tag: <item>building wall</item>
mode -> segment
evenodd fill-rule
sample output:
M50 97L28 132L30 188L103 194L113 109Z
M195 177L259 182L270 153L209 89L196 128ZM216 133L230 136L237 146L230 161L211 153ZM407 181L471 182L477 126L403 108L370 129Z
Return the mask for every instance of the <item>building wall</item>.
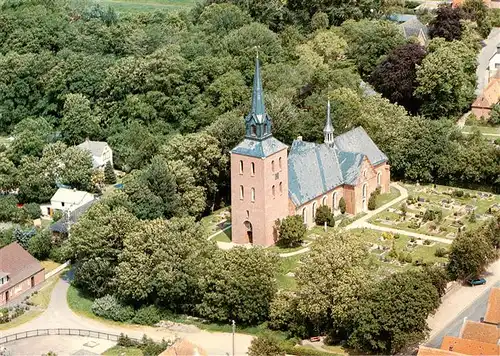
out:
M31 289L31 276L21 282L13 286L6 291L0 293L0 306L6 304L6 293L9 292L9 301L11 301L22 294ZM41 283L45 280L45 270L42 270L34 275L33 274L34 280L34 284L35 286Z
M307 228L311 228L315 226L315 212L318 207L322 205L326 205L330 207L335 215L340 214L339 205L339 200L343 197L344 193L344 186L340 186L308 202L293 209L293 214L302 216L303 220L307 227Z
M105 166L108 161L110 162L113 167L113 160L112 151L110 147L108 146L106 146L103 151L103 153L101 157L101 159L104 165Z
M71 202L66 202L54 200L52 198L51 203L51 209L54 210L60 210L64 211L69 209L69 211L73 211L78 208L91 201L94 200L94 196L91 194L86 194L82 200L82 201L76 204L74 204Z
M486 108L472 107L472 112L478 119L482 118L485 119L489 119L491 111L491 108Z
M500 67L500 55L499 53L495 53L489 61L488 69L489 73L489 78L494 77Z
M377 178L377 186L381 186L381 193L389 193L390 191L390 166L388 163L384 162L384 163L378 165L374 167L375 171L376 171L377 175L380 174L380 178Z
M354 188L354 212L351 214L357 214L368 210L368 200L371 194L377 187L377 172L371 164L368 159L365 158L361 166L360 174L356 185ZM366 188L365 197L363 197L363 188L366 184Z
M288 181L287 150L285 149L265 158L258 158L235 154L231 154L231 188L232 220L232 241L239 244L250 243L247 232L251 227L253 243L256 245L269 246L274 244L277 237L274 226L277 219L281 219L289 215L288 196ZM255 167L255 175L252 171L252 162ZM243 198L240 193L240 187L243 187ZM252 188L255 190L254 199L252 199ZM243 166L243 171L240 170L241 161Z

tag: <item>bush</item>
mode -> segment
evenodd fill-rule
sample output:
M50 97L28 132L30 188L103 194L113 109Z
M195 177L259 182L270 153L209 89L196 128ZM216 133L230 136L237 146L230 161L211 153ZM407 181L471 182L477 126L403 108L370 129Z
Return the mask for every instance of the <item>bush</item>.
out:
M67 261L68 259L68 255L67 257L66 252L63 247L53 247L50 252L49 255L49 259L56 262L61 263L63 263Z
M279 341L274 337L268 334L264 334L253 339L250 346L248 350L248 356L284 356L285 352L280 345Z
M450 194L454 197L460 198L464 196L464 191L462 190L453 190L452 194Z
M128 335L123 335L125 334L121 333L118 339L117 344L118 346L127 347L132 347L139 346L140 343L136 341L129 338Z
M37 232L35 236L30 239L28 243L28 251L36 258L40 260L46 259L50 254L52 246L52 237L50 231L46 230L42 230Z
M105 166L104 172L105 182L107 184L115 184L117 180L116 181L116 176L112 166L110 162L108 161Z
M375 210L376 208L376 194L375 196L372 192L368 201L368 209L371 210Z
M473 212L472 211L469 215L468 220L470 223L475 223L477 221L476 216L477 215Z
M36 203L28 203L23 206L23 210L26 216L30 219L32 220L40 218L41 214L41 212L40 205Z
M345 214L346 210L346 203L344 197L341 197L340 201L339 199L339 207L341 214Z
M423 245L431 245L432 242L429 240L425 239L423 242Z
M446 256L448 252L446 248L440 247L438 247L435 252L434 255L437 257L444 257Z
M92 306L92 312L96 315L105 318L113 320L122 322L131 320L134 316L134 311L132 307L128 306L124 306L118 302L116 298L110 295L105 296L95 300Z
M63 218L63 212L59 210L55 210L52 216L53 221L58 221Z
M132 320L133 323L143 325L155 325L162 319L161 312L157 307L153 305L144 306L137 310Z
M333 215L330 207L326 205L322 205L317 208L316 213L315 220L316 224L322 226L326 223L328 226L333 227L335 224L334 217Z
M13 220L18 213L17 203L17 199L10 195L6 195L8 196L0 196L0 221L6 222L9 221Z
M306 233L306 228L304 224L301 216L297 215L293 216L289 216L281 220L282 221L276 220L276 227L279 235L278 240L278 245L284 247L295 247L300 245Z

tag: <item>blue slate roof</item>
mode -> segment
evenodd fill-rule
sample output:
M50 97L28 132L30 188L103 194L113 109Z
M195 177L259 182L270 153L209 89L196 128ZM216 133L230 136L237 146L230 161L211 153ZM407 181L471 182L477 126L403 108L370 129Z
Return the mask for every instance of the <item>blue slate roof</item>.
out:
M292 145L288 158L289 190L289 197L297 207L343 184L353 185L357 182L363 160L366 156L374 165L388 160L385 154L378 149L363 128L359 127L335 138L335 146L331 147L325 144L319 144L295 140Z
M253 157L262 158L269 156L288 147L280 141L275 138L271 136L263 140L254 140L246 138L231 151L231 153L235 153Z
M335 143L338 149L342 151L351 152L357 152L362 153L366 155L370 161L372 165L377 165L388 160L387 156L382 152L372 140L366 132L362 127L358 127L340 135L335 138Z

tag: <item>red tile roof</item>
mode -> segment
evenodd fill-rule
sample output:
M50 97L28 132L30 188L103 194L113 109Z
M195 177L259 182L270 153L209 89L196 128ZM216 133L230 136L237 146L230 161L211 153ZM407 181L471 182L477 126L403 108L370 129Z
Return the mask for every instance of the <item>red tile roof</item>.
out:
M166 350L162 352L159 356L209 356L204 350L185 339L181 339L176 341L173 345Z
M459 353L447 350L445 350L433 348L422 346L420 346L419 349L417 356L459 356L464 355Z
M441 345L441 349L455 352L460 353L467 355L500 355L499 350L499 346L495 344L486 343L474 340L465 339L448 336L445 336Z
M493 78L488 85L483 91L479 97L473 102L472 107L477 108L490 108L498 102L500 97L500 78Z
M494 324L499 324L500 322L500 288L492 288L490 292L486 314L483 321Z
M44 269L43 268L39 261L36 259L25 250L16 242L14 242L0 249L0 273L7 273L9 276L9 281L0 287L0 293L8 289Z
M499 332L497 326L495 325L488 324L477 322L467 320L464 324L462 331L461 338L465 339L474 340L487 343L496 344L499 336Z

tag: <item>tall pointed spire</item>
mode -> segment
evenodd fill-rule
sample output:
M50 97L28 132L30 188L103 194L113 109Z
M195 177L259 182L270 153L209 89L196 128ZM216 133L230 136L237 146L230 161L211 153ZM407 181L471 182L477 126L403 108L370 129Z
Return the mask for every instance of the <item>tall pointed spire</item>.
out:
M264 99L264 95L261 76L259 59L257 54L255 61L255 70L253 84L252 100L252 104L251 113L255 115L258 123L264 122L263 121L266 113Z
M271 129L272 122L266 111L264 100L264 95L260 69L260 62L257 54L255 61L255 70L253 84L251 112L246 117L245 121L246 129L246 137L255 140L262 140L272 136Z
M328 99L326 114L327 119L326 122L325 126L323 130L324 134L324 143L328 145L333 146L334 142L334 136L333 138L334 130L331 119L331 113L330 100Z

